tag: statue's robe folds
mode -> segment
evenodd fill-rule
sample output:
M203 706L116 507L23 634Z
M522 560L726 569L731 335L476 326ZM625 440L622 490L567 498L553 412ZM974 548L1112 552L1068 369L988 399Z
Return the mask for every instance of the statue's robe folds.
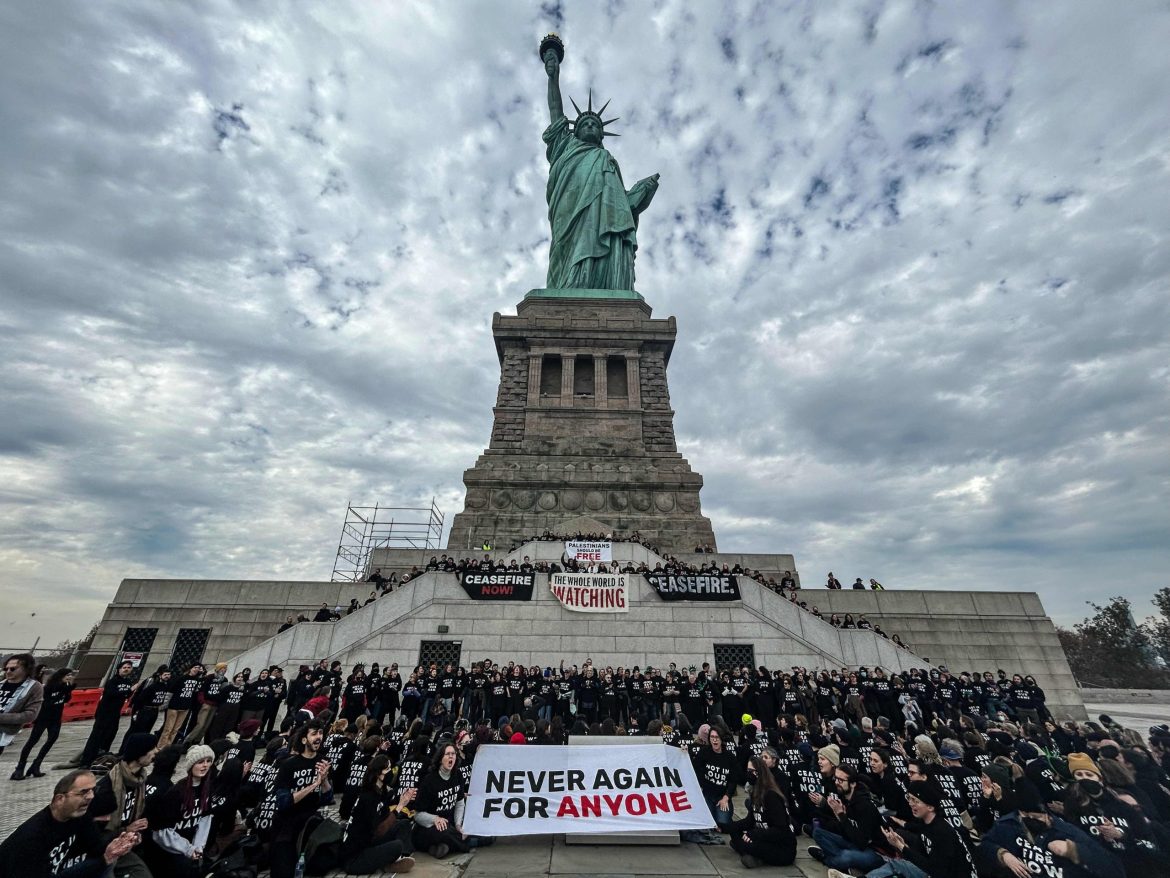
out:
M570 131L567 119L562 116L545 130L543 136L550 168L546 194L552 235L547 282L548 289L582 289L633 290L636 243L636 220L616 161L605 148L578 140Z

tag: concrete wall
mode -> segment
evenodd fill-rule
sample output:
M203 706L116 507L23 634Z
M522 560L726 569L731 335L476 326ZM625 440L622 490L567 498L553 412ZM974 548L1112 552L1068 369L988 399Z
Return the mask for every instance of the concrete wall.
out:
M229 660L246 653L251 667L329 657L414 663L422 639L463 640L463 655L547 664L594 654L625 665L711 661L714 643L753 643L758 661L771 667L865 665L895 668L943 664L953 671L996 669L1035 674L1056 716L1085 717L1083 704L1053 627L1035 593L1003 592L801 590L800 598L824 612L864 614L890 634L898 633L920 659L867 632L839 632L748 579L740 579L744 601L724 604L664 603L640 578L629 615L583 615L563 609L548 591L545 577L539 577L532 603L470 602L452 575L428 574L336 624L301 625L278 641L269 641L289 613L313 614L324 600L332 607L370 594L366 583L254 581L123 580L99 627L91 655L115 657L127 627L158 627L148 664L168 663L179 628L205 628L211 631L203 661ZM698 556L762 569L793 570L792 555ZM394 550L392 558L421 566L438 550ZM531 543L518 554L560 553L560 543ZM644 553L649 564L658 557L635 545L619 552L614 555ZM451 630L439 635L440 624Z
M741 582L742 602L712 603L664 602L641 577L633 577L629 613L586 614L566 610L549 591L547 577L539 574L531 602L470 602L452 574L431 573L336 623L298 626L250 649L232 660L232 669L276 664L294 666L323 658L338 659L347 665L358 662L416 664L421 640L461 641L465 663L482 657L545 666L560 662L579 663L589 656L615 665L664 666L672 661L697 665L714 659L713 644L753 644L757 663L775 667L837 667L862 664L903 670L923 663L869 631L840 631L750 581ZM449 632L439 634L439 626L448 626Z

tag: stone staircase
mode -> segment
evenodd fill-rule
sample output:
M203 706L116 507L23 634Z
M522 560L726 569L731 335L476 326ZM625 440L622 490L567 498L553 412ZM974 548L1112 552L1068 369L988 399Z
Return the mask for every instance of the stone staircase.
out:
M575 662L585 655L614 655L612 663L643 664L652 661L711 661L710 643L754 643L758 663L774 668L879 666L895 671L924 666L924 661L870 631L838 629L748 578L740 577L741 602L664 602L640 577L634 577L629 613L600 615L573 613L560 606L548 589L547 575L537 573L533 599L528 602L470 601L453 574L431 571L334 623L301 623L250 648L229 661L230 672L279 665L288 670L323 659L341 660L346 667L359 661L414 665L422 639L460 640L473 658L524 659L526 664L550 665L560 658ZM504 559L550 560L559 557L563 543L534 541L521 546ZM655 564L662 558L638 544L614 544L615 561ZM449 630L439 636L440 624Z

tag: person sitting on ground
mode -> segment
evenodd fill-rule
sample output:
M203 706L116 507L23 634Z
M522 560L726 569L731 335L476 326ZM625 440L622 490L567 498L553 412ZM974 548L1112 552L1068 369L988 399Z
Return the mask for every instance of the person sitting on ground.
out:
M157 735L143 732L128 736L123 745L120 761L113 766L108 773L97 780L93 799L89 810L98 826L107 833L116 835L123 831L141 834L147 830L148 822L144 817L147 801L147 769L152 763L157 752ZM118 876L140 876L148 873L146 864L135 852L129 851L118 860L116 872Z
M792 830L786 799L778 785L770 768L760 756L754 756L749 760L746 777L750 790L747 818L728 824L731 848L741 855L741 862L747 869L765 865L786 866L794 863L796 852L796 840Z
M461 829L466 803L466 796L461 775L455 769L459 754L453 742L437 748L431 772L424 777L418 788L413 839L415 848L425 850L436 859L442 859L452 852L465 852L471 849L470 837Z
M173 785L150 802L147 817L150 823L152 845L144 853L153 874L197 878L203 875L203 852L209 841L212 825L212 771L215 755L211 747L204 745L194 745L182 757L172 778Z
M834 770L836 794L825 798L820 807L821 819L811 834L816 844L807 849L811 857L833 868L847 871L855 868L865 870L875 869L882 864L882 857L872 848L883 841L881 817L868 789L860 783L857 771L847 764L838 764Z
M887 878L892 875L907 878L978 878L969 849L957 831L942 816L943 797L937 785L928 781L912 781L908 786L907 798L914 817L902 830L883 826L882 831L886 844L899 854L899 859L888 859L885 864L867 873L867 878ZM829 870L827 878L846 878L844 873L834 868Z
M98 878L109 874L111 866L131 851L140 840L138 832L123 831L107 844L103 845L100 833L89 813L96 785L96 777L87 769L77 769L66 774L55 784L50 804L30 817L0 844L0 878Z
M411 825L408 808L418 791L413 788L407 789L395 804L392 792L393 783L386 783L392 766L386 755L378 755L372 759L366 769L361 788L344 831L341 850L341 860L344 871L349 874L364 875L386 870L396 873L409 872L415 861L407 854L414 849L411 844Z

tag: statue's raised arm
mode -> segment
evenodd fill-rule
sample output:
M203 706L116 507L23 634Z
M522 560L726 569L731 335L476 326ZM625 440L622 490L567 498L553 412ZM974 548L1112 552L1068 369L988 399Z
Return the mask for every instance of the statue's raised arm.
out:
M620 169L612 154L601 145L604 136L618 136L604 127L617 120L601 118L609 102L597 110L593 109L591 92L584 112L573 102L577 115L572 123L565 117L559 81L560 66L564 59L564 43L552 33L542 41L539 54L545 68L548 84L549 125L543 136L550 168L546 193L552 237L546 287L552 289L611 290L633 291L637 217L650 203L658 187L658 173L640 180L627 192Z
M559 76L560 62L555 51L550 47L544 54L544 60L548 81L548 102L550 118L550 124L556 121L564 115L562 98L559 83Z

